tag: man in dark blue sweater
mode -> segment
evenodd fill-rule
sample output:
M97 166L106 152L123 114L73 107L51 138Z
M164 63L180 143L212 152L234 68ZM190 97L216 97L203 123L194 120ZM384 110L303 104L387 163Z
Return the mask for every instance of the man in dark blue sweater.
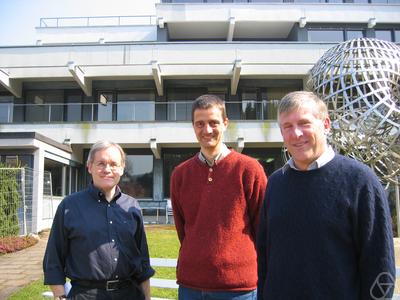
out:
M278 110L278 120L285 145L292 157L285 166L271 175L268 184L263 208L261 212L257 243L259 280L258 285L258 299L271 300L340 300L391 299L393 294L395 275L394 250L390 215L387 197L377 177L369 168L354 160L335 153L328 144L326 136L330 129L330 121L326 105L314 93L304 92L294 92L287 95L281 100Z

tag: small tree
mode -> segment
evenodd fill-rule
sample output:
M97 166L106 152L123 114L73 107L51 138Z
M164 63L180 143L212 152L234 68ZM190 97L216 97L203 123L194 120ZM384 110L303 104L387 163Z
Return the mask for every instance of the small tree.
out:
M17 179L18 169L10 169L5 167L4 165L0 164L0 237L15 235L19 233L19 229L17 211L20 198Z

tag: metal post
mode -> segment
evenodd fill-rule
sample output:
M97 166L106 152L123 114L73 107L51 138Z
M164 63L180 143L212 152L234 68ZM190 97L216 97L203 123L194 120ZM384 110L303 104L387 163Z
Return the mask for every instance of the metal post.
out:
M49 173L49 177L50 193L50 204L51 214L51 218L54 219L54 214L53 199L52 182L52 175L50 171ZM45 184L45 183L46 182L42 183Z
M27 235L27 227L26 212L27 206L26 208L26 204L25 185L25 168L21 168L21 193L23 209L23 234L26 235Z
M397 218L397 237L400 237L400 201L399 184L399 180L397 180L397 182L394 187L395 197L396 208Z

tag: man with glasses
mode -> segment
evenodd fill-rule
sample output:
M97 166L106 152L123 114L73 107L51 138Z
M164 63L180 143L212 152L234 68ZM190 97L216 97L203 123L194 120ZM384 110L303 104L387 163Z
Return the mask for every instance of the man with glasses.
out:
M66 197L58 207L53 223L43 262L44 276L44 283L50 287L56 299L71 299L82 300L131 299L150 300L150 288L149 279L155 272L150 266L147 242L140 210L138 203L134 198L122 193L118 185L125 166L125 155L122 149L118 144L106 141L99 141L93 145L88 155L87 168L93 179L92 183L84 190ZM72 288L67 298L64 291L64 286L66 277L71 279Z

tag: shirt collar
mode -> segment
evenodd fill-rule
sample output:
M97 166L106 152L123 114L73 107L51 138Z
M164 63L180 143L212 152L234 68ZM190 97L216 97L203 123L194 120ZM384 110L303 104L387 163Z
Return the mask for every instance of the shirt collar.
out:
M94 186L93 182L91 182L88 188L89 189L89 193L97 200L100 199L106 201L105 197L102 191L95 186ZM112 201L116 201L117 200L121 197L122 193L120 187L117 185L116 187L115 194L112 200Z
M326 150L318 159L313 162L308 166L307 171L312 170L314 170L320 168L325 165L329 162L334 158L335 154L332 147L329 144ZM295 166L293 158L290 158L286 164L282 167L282 173L286 172L289 168L291 168L295 170L300 170Z
M222 143L220 152L215 158L213 162L208 161L203 153L200 151L198 156L200 160L201 161L206 164L210 166L212 166L224 158L231 152L224 143Z

